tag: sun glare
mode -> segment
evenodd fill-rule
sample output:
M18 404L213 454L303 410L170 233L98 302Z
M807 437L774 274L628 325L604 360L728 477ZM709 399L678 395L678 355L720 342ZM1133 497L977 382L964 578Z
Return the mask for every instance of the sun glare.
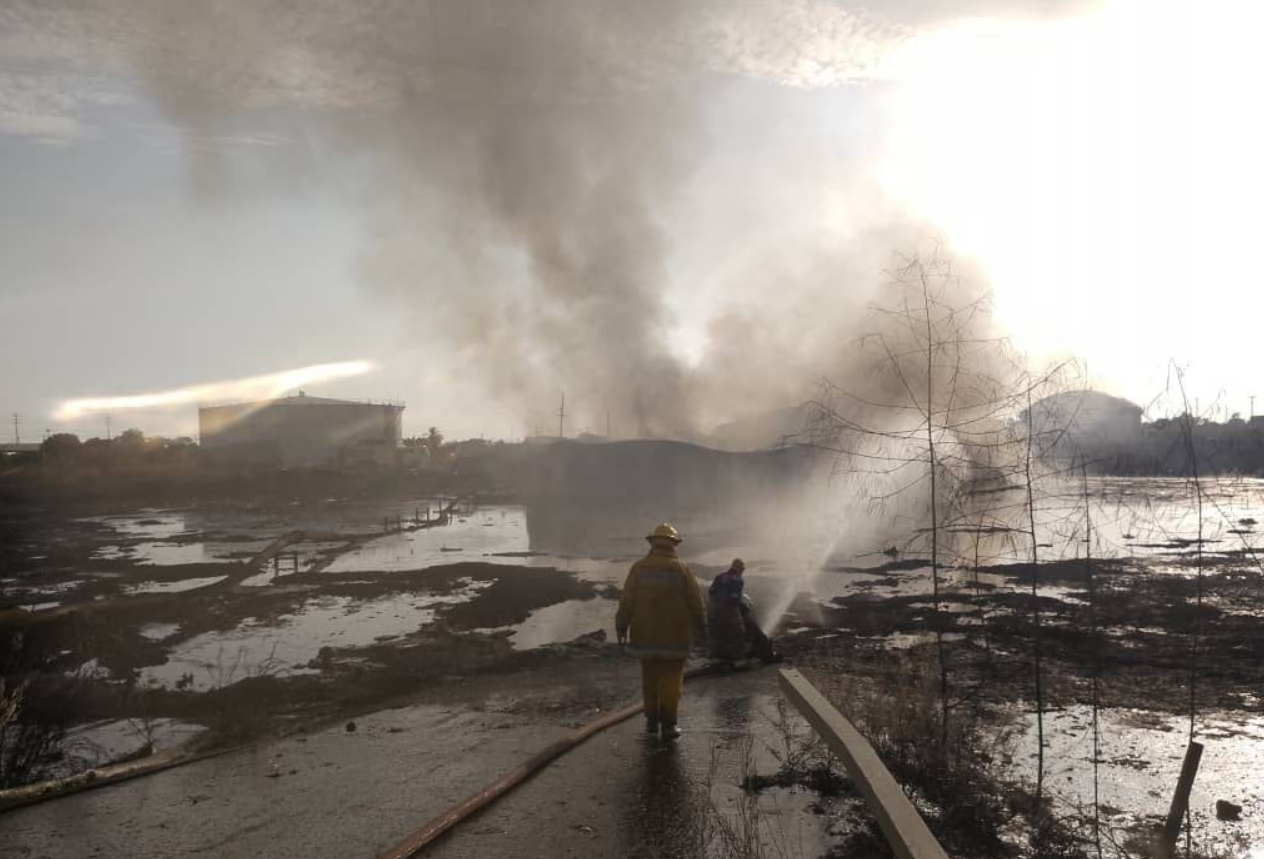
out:
M63 402L54 414L54 419L60 421L74 420L91 414L139 409L160 409L214 401L238 400L275 397L301 386L364 374L373 370L374 366L370 361L354 361L315 365L258 376L194 385L172 390L123 396L77 399Z
M1050 22L972 20L914 39L894 57L891 71L901 82L890 106L892 135L879 168L882 183L903 206L940 228L956 252L977 259L991 278L1002 320L1027 350L1039 355L1073 352L1098 359L1097 372L1118 386L1143 385L1138 366L1171 358L1225 355L1225 337L1248 337L1261 308L1244 254L1251 247L1261 192L1264 136L1253 90L1264 77L1264 62L1250 41L1264 23L1262 7L1247 3L1120 0L1103 4L1084 16ZM1233 372L1217 365L1215 371L1232 386Z

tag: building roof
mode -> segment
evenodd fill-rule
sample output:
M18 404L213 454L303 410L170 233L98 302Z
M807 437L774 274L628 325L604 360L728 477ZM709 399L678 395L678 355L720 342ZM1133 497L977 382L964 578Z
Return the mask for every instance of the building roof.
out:
M218 408L228 408L280 406L352 405L357 406L378 406L402 409L406 406L402 403L392 401L350 400L310 396L301 391L295 395L267 400L207 404L201 405L199 409Z
M1144 409L1128 400L1090 389L1082 389L1057 393L1044 398L1034 404L1034 408L1046 410L1087 410L1096 411L1113 410L1141 414Z

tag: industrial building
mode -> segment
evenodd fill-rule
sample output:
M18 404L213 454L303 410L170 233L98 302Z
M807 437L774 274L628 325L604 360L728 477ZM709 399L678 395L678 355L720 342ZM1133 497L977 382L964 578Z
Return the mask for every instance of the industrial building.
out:
M337 467L366 464L391 465L401 441L403 404L353 401L308 396L300 391L297 395L271 400L199 407L200 443L203 449L229 461L286 467Z

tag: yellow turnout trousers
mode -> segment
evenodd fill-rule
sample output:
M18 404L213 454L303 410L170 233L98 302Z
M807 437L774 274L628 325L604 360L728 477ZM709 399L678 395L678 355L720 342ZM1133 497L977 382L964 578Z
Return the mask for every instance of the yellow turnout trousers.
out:
M679 707L683 689L685 659L641 659L644 705L646 718L668 724L676 724L678 717Z

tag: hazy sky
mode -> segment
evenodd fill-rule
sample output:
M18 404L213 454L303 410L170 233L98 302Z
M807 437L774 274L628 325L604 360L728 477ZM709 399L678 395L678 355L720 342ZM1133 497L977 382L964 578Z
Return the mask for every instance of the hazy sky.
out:
M533 20L500 21L490 0L474 24L462 17L454 42L488 28L496 37L411 75L409 46L384 44L396 65L375 64L388 25L352 0L313 1L300 23L268 20L267 3L190 4L152 0L0 0L0 410L22 413L24 440L57 430L103 434L104 418L52 419L62 400L165 390L337 361L371 360L372 374L308 387L316 395L406 399L406 432L437 424L451 435L515 436L551 425L555 392L580 390L572 431L592 427L647 361L666 361L667 378L690 377L672 394L706 401L697 419L711 421L797 400L820 372L833 326L877 298L889 254L941 243L982 287L992 288L1004 328L1034 358L1081 356L1099 386L1146 405L1163 391L1171 360L1188 368L1191 398L1244 413L1260 379L1253 348L1264 302L1255 264L1264 145L1255 90L1264 68L1251 41L1264 21L1248 2L1092 2L736 0L710 18L667 0L648 2L631 35L594 31L569 0L531 0L545 19L576 27L587 49L533 76L542 37ZM655 95L553 137L491 136L520 170L545 170L572 139L586 170L638 175L606 196L563 169L560 180L484 192L478 205L461 205L464 169L486 181L489 161L459 158L433 125L448 122L477 141L490 124L457 110L403 116L418 85L456 86L485 97L482 63L523 31L526 95L497 83L498 111L547 110L574 97L617 102L621 86ZM624 306L619 278L603 268L627 242L583 224L630 201L645 208L629 225L660 251L642 277L654 287ZM112 414L112 423L164 434L193 433L197 415L188 407ZM624 313L633 357L570 380L567 364L619 340ZM590 313L584 277L613 281ZM522 224L538 209L565 226ZM464 330L487 319L487 344ZM446 80L433 69L456 64L461 76ZM572 278L577 286L554 291L552 276ZM567 81L541 98L534 85ZM722 377L732 352L737 379ZM838 300L834 314L811 309ZM630 316L653 318L641 331Z

